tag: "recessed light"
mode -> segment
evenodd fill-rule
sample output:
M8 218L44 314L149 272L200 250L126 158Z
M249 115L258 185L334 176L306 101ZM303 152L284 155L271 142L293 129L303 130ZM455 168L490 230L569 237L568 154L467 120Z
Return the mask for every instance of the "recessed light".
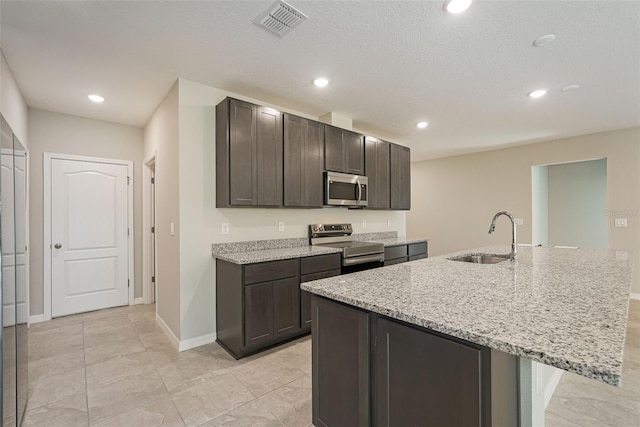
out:
M450 13L455 14L461 13L468 9L471 5L473 0L447 0L444 5L445 10Z
M545 95L548 91L547 89L537 89L539 90L535 90L529 93L528 96L532 98L540 98Z
M580 88L580 86L576 84L572 85L570 85L566 86L561 89L562 92L568 92L576 90Z
M329 79L325 77L319 77L314 80L314 85L320 88L326 87L329 83Z
M92 94L88 95L88 97L92 102L96 103L100 103L104 102L104 97L101 96L96 94Z
M537 38L536 38L532 44L536 47L541 47L548 44L552 42L556 39L556 36L552 34L547 34L549 35L544 35Z
M423 129L427 127L428 126L428 122L420 122L416 124L417 127L421 129Z

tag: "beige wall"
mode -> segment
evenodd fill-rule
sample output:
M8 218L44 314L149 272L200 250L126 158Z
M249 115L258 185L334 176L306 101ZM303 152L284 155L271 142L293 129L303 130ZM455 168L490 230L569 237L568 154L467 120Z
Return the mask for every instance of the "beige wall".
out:
M530 243L532 239L532 192L531 188L532 166L603 158L607 158L607 192L609 249L631 251L635 263L632 293L640 293L640 127L588 135L474 154L417 162L412 164L412 209L407 215L407 234L431 237L430 254L437 255L497 243L502 244L510 241L510 228L506 219L499 219L495 236L488 236L487 231L492 217L497 211L507 210L524 219L524 225L519 227L519 243ZM614 215L610 212L622 212L628 220L628 228L614 228Z
M157 108L144 130L144 158L146 162L155 154L156 158L155 167L156 213L157 279L157 313L177 338L181 339L180 326L180 303L181 299L180 282L180 242L182 230L180 226L179 195L178 104L178 84L177 82ZM175 223L175 236L170 235L170 223Z
M0 110L15 134L24 146L28 148L28 108L18 87L4 55L0 49Z
M141 197L141 166L143 149L141 128L33 109L29 111L30 154L29 169L30 192L29 196L30 226L30 303L31 315L43 314L43 152L134 161L134 256L135 260L134 281L134 294L136 298L142 296L142 275L141 262L142 258L141 239L142 234Z

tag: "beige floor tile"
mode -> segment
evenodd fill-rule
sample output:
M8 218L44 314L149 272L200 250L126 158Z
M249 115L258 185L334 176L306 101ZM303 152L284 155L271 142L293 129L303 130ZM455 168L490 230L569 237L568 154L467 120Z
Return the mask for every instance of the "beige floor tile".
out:
M101 345L107 345L116 343L131 338L137 337L137 334L131 324L127 324L126 326L121 326L92 333L84 333L84 345L85 349Z
M63 398L82 393L86 393L85 374L85 369L81 368L74 371L42 379L36 382L29 384L30 392L27 409L29 410L54 402Z
M78 335L60 339L56 341L45 344L33 343L30 342L28 350L29 356L28 354L29 361L42 359L51 357L66 353L83 351L84 347L83 337L81 333L78 333ZM31 337L29 337L29 338L31 342Z
M111 344L101 345L89 348L84 351L85 355L85 363L88 365L100 362L116 356L144 351L144 349L138 337L134 337Z
M151 370L99 388L95 390L88 390L88 399L89 419L92 424L97 422L128 411L167 396L168 394L160 378L155 370Z
M152 332L162 332L162 331L156 320L142 320L133 323L133 326L139 336L140 335Z
M226 372L205 380L203 379L190 387L172 394L172 398L183 419L187 425L200 425L225 413L245 403L250 401L254 398L247 388L230 373Z
M87 366L86 370L87 382L87 389L91 391L111 383L119 381L131 376L139 375L147 371L155 369L150 358L146 352L138 352L136 353L130 353L113 357L104 361Z
M83 319L82 315L70 315L51 319L50 321L35 323L31 324L29 329L30 333L34 333L58 328L68 326L75 324L82 323Z
M288 427L297 427L299 426L306 427L312 424L312 414L311 377L307 375L279 388L258 399L279 419L282 424Z
M103 318L99 318L95 320L85 320L83 323L83 332L85 335L93 333L97 333L102 332L119 327L132 325L127 316L115 316L117 317Z
M217 426L240 427L283 427L280 422L263 403L257 400L253 400L228 412L208 422L203 426L212 427Z
M289 362L285 360L277 354L270 354L258 359L232 369L234 374L251 392L255 397L259 397L267 393L293 381L306 375L303 371L297 368Z
M179 427L185 425L175 406L171 398L167 397L147 404L93 425L96 427L153 427L157 426L170 427Z
M31 382L35 382L45 378L73 371L84 367L85 363L83 351L78 350L70 352L64 353L42 359L30 360L28 363L28 380Z
M161 329L157 328L157 329L147 333L143 333L139 335L139 337L144 347L147 349L154 347L162 346L171 345L171 342L165 333Z
M175 390L179 387L184 386L200 378L209 376L217 371L224 369L224 367L214 356L209 353L183 353L172 361L157 369L157 370L169 392Z
M85 392L61 399L49 404L27 411L22 426L25 427L39 427L43 426L52 427L75 427L88 426L88 418L86 396Z
M151 310L147 309L143 309L139 310L133 311L128 314L128 317L131 322L137 322L147 320L155 320L156 316L155 309Z
M581 427L580 425L573 422L551 412L547 411L545 415L545 427Z
M130 311L129 306L122 306L108 309L100 310L89 312L83 314L83 321L91 321L99 319L104 319L112 317L124 316L126 317Z
M311 358L311 341L308 337L302 340L297 342L292 346L280 350L275 353L290 363L310 376L312 367Z
M82 323L74 323L47 330L37 331L29 331L29 345L34 346L45 345L54 343L58 341L67 339L75 336L82 335L83 326Z

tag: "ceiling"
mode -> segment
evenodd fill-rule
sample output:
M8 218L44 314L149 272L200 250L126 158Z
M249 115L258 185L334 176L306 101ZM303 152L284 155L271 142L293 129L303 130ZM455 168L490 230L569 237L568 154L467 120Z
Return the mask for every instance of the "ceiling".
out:
M352 118L355 128L411 147L413 161L610 130L640 126L640 1L500 1L476 0L468 11L456 16L443 12L443 1L288 1L309 17L281 39L252 23L273 1L1 1L1 48L29 107L143 127L178 76L316 116L331 112ZM531 42L545 34L556 34L555 43L535 48ZM328 76L332 83L322 90L312 86L312 80L320 75ZM528 98L527 93L542 86L550 91L541 99ZM88 93L101 93L107 100L98 106L87 101ZM578 91L560 92L563 86L580 84ZM416 129L416 122L429 121L427 129Z

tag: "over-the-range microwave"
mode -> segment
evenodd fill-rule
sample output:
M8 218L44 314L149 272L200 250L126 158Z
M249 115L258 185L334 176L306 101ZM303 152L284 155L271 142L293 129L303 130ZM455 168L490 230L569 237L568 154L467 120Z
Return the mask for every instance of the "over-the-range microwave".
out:
M368 194L368 178L365 176L354 175L328 171L325 174L325 205L334 206L361 207L367 206Z

